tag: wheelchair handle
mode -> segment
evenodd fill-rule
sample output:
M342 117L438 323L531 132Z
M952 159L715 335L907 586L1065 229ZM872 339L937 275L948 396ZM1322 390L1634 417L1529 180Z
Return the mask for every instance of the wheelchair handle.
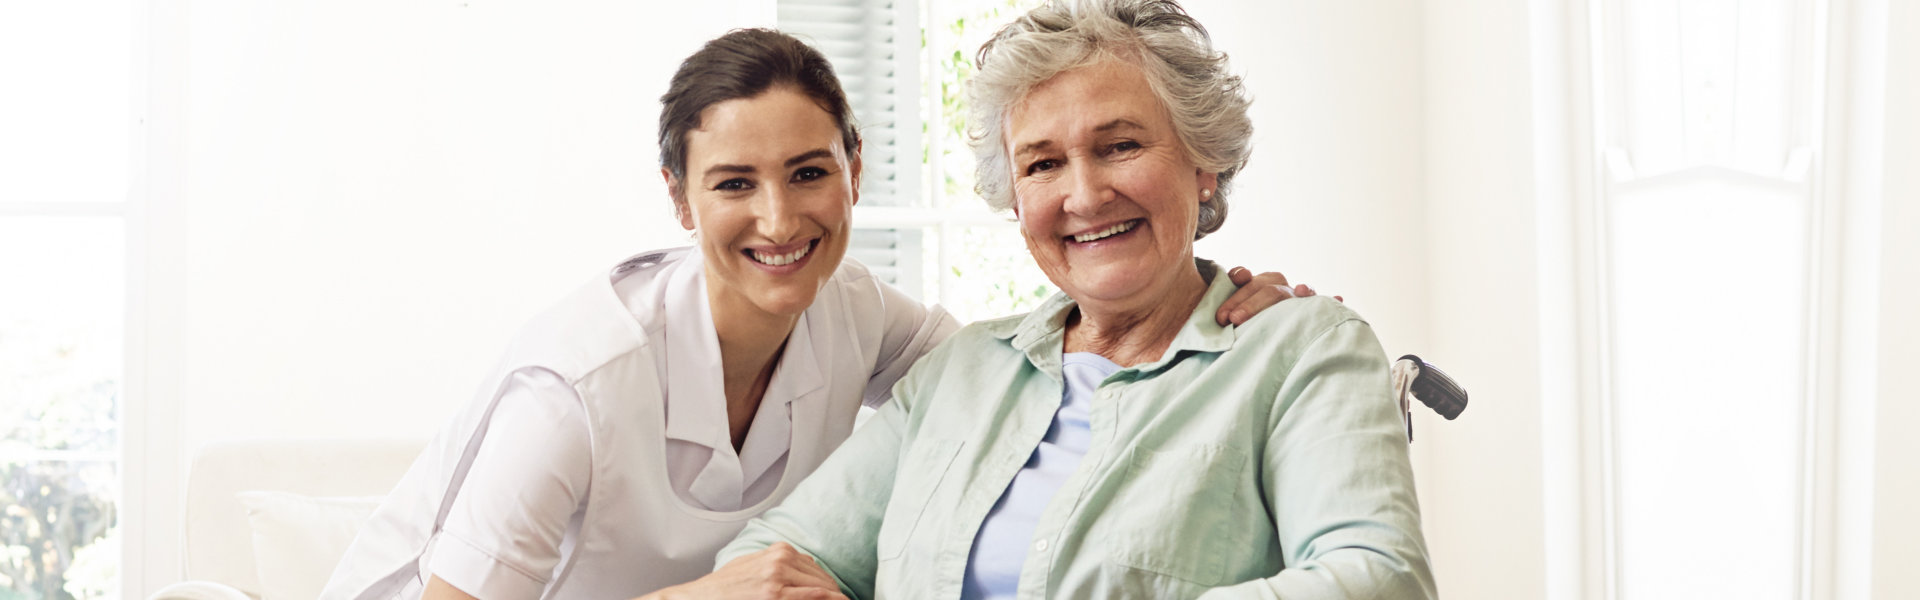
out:
M1468 401L1468 395L1464 388L1438 368L1414 355L1403 355L1397 362L1397 366L1411 361L1410 368L1414 373L1409 390L1412 396L1448 420L1456 419L1466 408Z

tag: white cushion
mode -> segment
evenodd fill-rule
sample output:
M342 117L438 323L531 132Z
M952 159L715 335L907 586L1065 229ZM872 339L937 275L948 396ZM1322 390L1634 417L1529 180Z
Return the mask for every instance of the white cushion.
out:
M389 492L426 444L420 440L338 439L246 439L211 442L197 451L188 478L184 530L185 551L179 579L220 582L258 598L262 593L253 556L252 528L236 492L252 490L275 490L317 497L383 496Z
M252 535L253 557L263 600L311 599L318 597L336 565L343 556L360 528L380 502L382 497L313 497L282 491L242 491L235 496L245 506Z

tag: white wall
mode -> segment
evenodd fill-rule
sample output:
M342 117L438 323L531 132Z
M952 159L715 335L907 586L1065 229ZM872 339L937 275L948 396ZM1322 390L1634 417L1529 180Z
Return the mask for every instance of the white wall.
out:
M1529 10L1526 0L1452 0L1428 4L1425 23L1426 139L1427 265L1432 275L1427 297L1434 355L1471 390L1473 403L1462 419L1442 424L1422 451L1433 453L1435 479L1423 501L1432 553L1447 596L1463 598L1544 598L1547 549L1545 544L1541 426L1543 404L1571 399L1542 397L1537 222L1535 169L1547 166L1536 164Z
M1422 221L1423 149L1421 3L1416 0L1361 0L1338 2L1267 2L1256 0L1191 0L1185 5L1212 33L1253 96L1254 149L1250 164L1238 178L1226 227L1198 243L1197 254L1227 263L1281 272L1324 293L1341 295L1373 325L1389 352L1426 352L1430 349L1423 298L1428 279L1422 256L1426 246Z
M1897 0L1885 0L1887 57L1884 74L1883 169L1880 174L1881 239L1878 310L1877 393L1872 510L1872 598L1920 598L1920 582L1912 577L1913 565L1920 564L1920 514L1912 510L1920 504L1920 472L1913 461L1920 456L1920 437L1914 434L1912 423L1920 423L1920 388L1911 375L1920 361L1920 276L1920 189L1920 3Z

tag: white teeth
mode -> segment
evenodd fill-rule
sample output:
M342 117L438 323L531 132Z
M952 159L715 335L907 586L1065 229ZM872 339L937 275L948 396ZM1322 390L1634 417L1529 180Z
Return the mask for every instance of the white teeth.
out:
M750 251L753 259L759 262L773 266L783 266L797 261L810 253L812 245L808 244L800 249L789 253L774 255L764 253L754 249Z
M1136 221L1127 221L1096 232L1072 236L1076 242L1088 242L1108 237L1131 230L1135 226Z

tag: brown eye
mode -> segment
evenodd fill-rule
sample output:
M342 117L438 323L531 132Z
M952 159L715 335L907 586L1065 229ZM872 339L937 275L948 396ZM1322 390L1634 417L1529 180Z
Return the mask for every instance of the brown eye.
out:
M752 185L747 179L741 178L736 178L723 181L711 188L716 191L739 191L751 189Z
M803 167L795 172L792 179L795 182L804 182L811 181L826 177L829 173L824 169L817 167Z
M1030 175L1053 170L1059 166L1057 162L1051 159L1045 159L1030 164L1026 171L1028 175Z

